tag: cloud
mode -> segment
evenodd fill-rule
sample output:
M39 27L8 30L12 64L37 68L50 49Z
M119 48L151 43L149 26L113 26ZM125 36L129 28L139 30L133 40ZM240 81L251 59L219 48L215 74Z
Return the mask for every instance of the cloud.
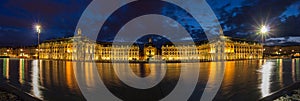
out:
M10 27L6 27L0 26L0 31L11 32L21 32L21 30L17 28Z
M261 24L261 22L268 21L266 22L271 23L272 26L276 27L276 30L281 30L283 29L277 27L283 24L280 22L279 17L281 15L285 12L290 5L295 4L296 0L245 0L241 2L239 2L239 5L233 5L233 3L231 3L219 6L218 8L214 8L215 11L220 18L219 19L222 24L222 27L225 28L224 32L226 35L235 36L239 36L246 37L253 33L255 33L256 27L255 29L256 26ZM231 0L232 2L235 1L239 1L237 0ZM243 33L240 36L239 33Z
M180 40L185 41L192 41L194 39L191 37L183 37L185 38L181 38Z
M289 6L280 16L281 21L284 22L288 17L292 16L296 16L297 17L300 13L299 9L300 11L300 1L297 2Z
M41 22L43 25L43 32L42 39L49 39L70 36L74 30L81 15L91 0L47 0L49 1L41 0L28 0L24 1L20 0L17 1L13 0L1 0L0 3L0 24L0 44L6 43L5 41L13 40L12 43L22 44L23 43L35 43L35 41L30 41L35 39L35 34L32 28L34 22ZM246 37L254 33L255 28L253 26L264 20L268 20L274 26L275 32L275 36L300 35L300 30L298 27L300 24L299 8L300 2L297 0L207 0L207 1L216 14L226 34L235 37ZM206 37L201 26L197 26L188 18L186 18L185 14L175 10L174 12L178 19L182 19L189 31L193 33L192 36L198 39L203 39ZM96 16L91 13L88 20L99 19L102 17L100 16ZM189 4L190 7L198 7L198 4ZM173 23L169 24L174 27L179 26ZM211 33L217 31L216 29L211 29ZM216 25L211 25L208 29ZM106 39L110 39L109 35Z
M16 43L16 44L24 42L24 44L28 43L32 44L37 43L31 39L35 38L33 28L34 24L38 22L42 24L43 28L41 38L42 40L46 39L55 38L59 38L67 36L71 36L70 33L73 33L75 29L78 20L86 6L89 4L90 0L66 0L68 1L62 0L51 0L47 1L41 0L28 0L24 1L20 0L16 1L12 0L0 0L0 19L2 19L0 22L0 26L2 26L0 40L1 40L0 44L4 44L6 42L2 40L15 40L11 43ZM25 43L23 40L27 40Z

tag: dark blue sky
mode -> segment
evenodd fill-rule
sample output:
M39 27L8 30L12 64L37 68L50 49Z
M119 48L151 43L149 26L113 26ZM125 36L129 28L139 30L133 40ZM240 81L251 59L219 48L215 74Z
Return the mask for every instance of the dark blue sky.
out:
M34 24L40 22L43 26L43 30L41 36L41 40L53 39L72 36L78 21L82 13L91 1L89 0L19 0L0 0L0 46L24 46L36 44L37 36L33 29ZM256 26L264 22L268 22L272 28L272 36L283 36L300 35L300 15L299 17L300 9L300 0L207 0L207 1L217 16L224 30L226 35L234 37L251 38L255 39L255 34ZM195 36L199 36L199 32L195 32ZM192 6L197 6L197 4L193 4ZM191 21L189 25L193 25ZM176 15L180 17L181 15Z

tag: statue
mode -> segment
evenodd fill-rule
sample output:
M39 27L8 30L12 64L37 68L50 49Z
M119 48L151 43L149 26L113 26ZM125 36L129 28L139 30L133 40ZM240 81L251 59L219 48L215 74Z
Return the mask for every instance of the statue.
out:
M82 32L80 28L79 27L77 33L80 37L82 34Z

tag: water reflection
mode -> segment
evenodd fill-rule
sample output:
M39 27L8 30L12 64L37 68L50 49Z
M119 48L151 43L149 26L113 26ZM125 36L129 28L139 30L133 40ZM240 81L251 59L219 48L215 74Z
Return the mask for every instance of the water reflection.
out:
M283 78L283 59L277 59L277 63L276 68L277 68L279 72L278 71L279 77L279 81L281 81L280 86L281 87L283 87L283 82L282 84Z
M130 86L135 88L144 89L148 89L153 87L159 83L165 76L166 70L166 65L162 63L154 63L138 65L133 65L126 63L114 63L112 65L116 74L120 79L121 81ZM137 72L133 72L133 69L137 70L135 71ZM183 73L182 75L184 75Z
M19 66L19 81L22 85L24 82L24 76L25 78L24 67L25 67L24 64L25 66L24 59L20 59Z
M66 81L68 88L74 88L75 86L71 83L73 83L72 80L74 80L73 76L72 76L74 71L73 70L73 64L72 66L73 63L69 61L67 61L66 64Z
M33 67L31 78L32 76L32 88L33 86L32 91L33 95L39 98L42 98L40 89L39 88L40 84L39 86L39 61L37 60L33 60L32 63L32 69Z
M295 76L296 74L295 78L296 80L300 79L300 59L299 58L294 60L296 61L295 68L296 68L295 71L296 69Z
M7 79L9 79L9 59L4 59L3 62L3 76Z
M44 76L43 71L44 71L43 68L43 61L42 60L38 60L38 65L39 63L38 67L39 71L38 74L39 78L38 76L40 84L41 84L45 83L43 81L43 74Z
M84 64L84 68L83 66L86 80L85 82L87 86L87 87L92 88L96 86L95 79L94 75L95 76L99 76L96 74L98 72L94 71L93 70L94 66L93 68L92 63L82 63Z
M269 95L270 93L270 88L271 80L272 70L274 66L273 62L268 61L268 62L265 63L262 67L260 72L262 73L262 77L261 82L262 82L260 86L261 91L262 95L262 97L265 97Z
M208 101L213 100L213 97L210 96L216 96L215 95L220 87L222 83L222 81L224 78L224 69L226 72L226 68L228 68L228 64L227 67L225 64L227 63L223 62L210 62L209 67L208 65L209 69L209 78L207 82L206 86L204 90L205 92L201 95L204 96L208 96L210 97L202 97L201 100ZM201 68L204 65L200 65ZM201 75L200 73L200 77L202 77ZM229 66L231 66L230 64Z
M152 74L161 74L158 76L165 77L163 84L157 89L153 89L151 94L143 93L128 93L129 91L123 91L127 87L123 82L119 80L118 76L113 73L114 69L110 63L98 63L95 65L89 62L80 62L48 60L44 60L38 61L39 60L16 59L0 59L0 73L2 78L7 79L10 83L23 91L31 94L44 100L65 100L69 101L80 100L85 100L77 84L75 75L81 75L86 78L85 85L90 88L96 87L97 83L94 78L99 73L102 79L108 84L107 87L117 96L122 98L131 97L138 97L147 95L149 99L165 96L171 92L178 80L182 66L191 66L200 68L199 75L199 80L196 89L193 93L192 100L196 99L199 100L206 85L210 88L214 87L215 82L207 80L210 78L216 78L217 72L221 70L215 67L220 64L213 62L205 62L197 64L186 64L174 63L166 64L167 68L165 68L167 72L166 75L160 73L164 68L155 68L158 65L148 64L129 64L132 70L131 74L140 77L149 77L152 79L157 79ZM247 95L247 100L257 100L293 83L300 80L300 59L275 59L273 60L262 60L228 61L223 64L226 67L224 76L221 87L214 100L231 100L235 101L244 100ZM84 72L81 74L75 74L73 70L80 70ZM124 92L127 92L126 96L124 96Z
M296 59L292 59L292 76L293 82L296 82L295 73L295 63Z

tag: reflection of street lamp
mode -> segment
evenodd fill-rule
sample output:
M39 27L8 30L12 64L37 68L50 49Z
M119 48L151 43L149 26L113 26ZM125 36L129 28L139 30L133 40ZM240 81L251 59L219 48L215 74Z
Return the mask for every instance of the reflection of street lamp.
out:
M40 49L39 45L40 37L41 29L41 25L37 24L36 27L35 25L36 31L38 35L38 60L39 58L39 53Z

